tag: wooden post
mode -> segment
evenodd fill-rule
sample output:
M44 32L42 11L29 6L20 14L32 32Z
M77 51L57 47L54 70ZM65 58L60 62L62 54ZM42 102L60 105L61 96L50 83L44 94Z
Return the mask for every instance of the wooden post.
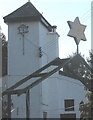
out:
M23 36L23 56L24 54L24 48L25 50L24 45L24 33Z
M79 54L79 45L77 43L77 54Z
M8 109L7 110L8 118L11 118L11 94L8 94Z
M26 119L28 120L30 117L30 90L27 90L26 93Z

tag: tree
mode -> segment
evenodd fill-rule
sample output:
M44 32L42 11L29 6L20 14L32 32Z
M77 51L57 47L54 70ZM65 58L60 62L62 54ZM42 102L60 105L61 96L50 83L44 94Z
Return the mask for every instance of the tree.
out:
M74 78L75 78L79 80L79 78L90 79L90 75L91 71L89 69L86 64L87 64L84 58L85 57L80 54L74 53L72 53L74 54L68 57L71 59L72 59L69 63L65 65L63 69L64 73L68 74L66 75L70 75ZM86 80L85 82L87 82Z
M3 32L2 34L1 28L0 26L0 39L2 43L2 76L5 76L7 73L7 45L6 36L5 36Z
M71 57L70 55L70 59L71 59L69 63L64 66L63 70L63 74L69 77L71 77L75 79L77 79L83 83L85 87L88 92L87 92L86 96L88 100L87 103L85 103L82 101L81 100L80 107L81 118L91 118L93 119L92 115L93 113L93 86L91 85L93 82L92 83L93 76L93 72L92 74L93 70L93 51L91 51L90 54L89 58L88 58L86 63L85 59L83 58L84 57L79 54L74 53Z
M93 92L89 91L87 87L86 90L88 91L86 95L87 101L88 99L87 103L85 103L82 101L81 100L80 106L81 118L91 118L93 120ZM87 60L90 66L93 68L93 51L92 49L89 53L89 58ZM87 73L85 77L90 76L89 78L92 80L93 80L93 73L91 72L88 76ZM91 83L92 83L92 82L91 81ZM92 88L92 85L91 86Z
M1 46L0 47L3 47L1 48L2 50L2 54L1 52L2 58L1 56L2 62L2 75L0 77L2 76L2 87L4 85L3 82L3 78L6 74L7 76L7 44L8 42L6 40L6 36L5 36L3 32L2 34L1 28L0 26L0 40ZM6 106L6 101L4 101L4 99L0 94L0 106L0 110L2 110L2 116L6 116L6 111L5 113L3 109L1 109L2 108L4 107L1 107L2 106ZM2 104L3 105L1 105L1 104Z

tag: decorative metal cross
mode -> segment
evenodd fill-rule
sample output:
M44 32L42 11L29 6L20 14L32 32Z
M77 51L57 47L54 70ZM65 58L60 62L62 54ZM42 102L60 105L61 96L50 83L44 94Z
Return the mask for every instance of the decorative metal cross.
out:
M77 47L77 55L79 53L79 49L78 46L80 42L80 40L86 41L86 38L84 33L86 26L81 24L80 23L79 19L77 16L74 21L75 22L67 21L67 22L70 28L70 30L68 34L68 36L73 37L76 43Z
M27 26L23 24L18 27L19 33L20 34L22 35L23 39L23 56L24 54L24 35L29 32L28 30L28 26Z

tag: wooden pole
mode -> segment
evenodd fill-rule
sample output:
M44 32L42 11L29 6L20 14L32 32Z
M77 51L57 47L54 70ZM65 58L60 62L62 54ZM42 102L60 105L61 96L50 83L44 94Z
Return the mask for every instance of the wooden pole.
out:
M30 116L30 90L27 90L26 93L26 119L29 120Z
M77 43L77 55L79 52L79 45Z
M24 54L24 33L23 35L23 56Z
M11 118L11 94L8 94L8 109L7 110L8 118Z

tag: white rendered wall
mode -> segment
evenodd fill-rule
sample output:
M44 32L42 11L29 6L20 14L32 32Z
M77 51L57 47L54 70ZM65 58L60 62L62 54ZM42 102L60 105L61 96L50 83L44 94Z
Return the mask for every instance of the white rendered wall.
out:
M39 42L38 37L39 39L39 23L37 22L32 22L28 23L28 22L26 23L17 23L9 24L9 47L8 51L9 55L8 64L9 62L9 68L8 73L11 74L13 73L18 74L18 73L21 74L27 74L32 72L36 70L37 69L38 69L39 64L38 60L39 62L38 52ZM25 52L23 56L23 43L22 45L23 40L22 35L18 34L18 27L22 24L24 24L30 27L28 27L29 32L25 34L24 39L25 43L24 48L25 49L24 52Z
M43 107L43 111L47 112L48 117L51 118L60 118L60 114L63 114L76 113L76 117L79 118L80 116L79 108L79 104L83 99L83 101L87 100L85 98L86 91L84 91L84 87L82 83L80 81L63 76L56 73L56 74L53 75L46 80L46 84L43 84L42 92L43 100L42 99ZM74 99L75 111L65 111L64 100L67 99Z
M49 62L59 56L58 49L58 37L57 33L49 33L49 31L39 22L26 22L24 23L17 23L9 24L8 29L9 33L8 52L8 79L8 87L9 87L26 76L30 74ZM42 89L43 83L42 83L35 87L36 88L31 89L31 117L33 118L35 117L40 118L42 114L41 112L42 104ZM12 113L12 117L20 118L22 117L26 117L25 110L26 109L25 102L25 95L22 95L18 97L14 96L12 97L14 104L16 103L18 104L14 105L14 110ZM24 24L30 27L28 28L29 32L24 35L24 56L23 53L23 48L22 44L23 40L22 36L19 34L18 33L18 27L22 24ZM43 52L43 55L40 59L39 54L39 47L41 47ZM30 81L30 83L34 81L34 78L33 80L29 80L27 83L21 86L21 88L27 85L29 85L29 81Z
M25 55L23 55L22 46L22 36L18 33L18 29L17 29L21 23L9 24L9 31L8 56L8 79L9 77L8 83L8 87L20 80L29 74L35 71L41 67L42 66L53 60L59 56L58 41L58 34L54 32L50 33L49 32L40 22L27 22L23 24L25 24L30 27L28 28L30 32L25 35ZM60 114L69 113L77 113L77 117L79 117L79 112L77 107L76 107L74 112L65 112L64 109L64 99L70 99L70 98L75 100L75 105L77 106L82 100L85 96L85 94L83 86L79 81L76 81L67 77L62 76L57 73L56 73L32 89L31 90L31 114L31 118L39 118L43 117L43 112L48 112L48 117L51 118L59 118ZM26 117L25 110L25 95L24 95L17 97L18 96L13 96L12 98L14 102L14 109L15 109L12 113L12 117L20 118L22 117ZM36 79L32 79L34 80L29 80L27 83L20 87L22 87L28 85ZM39 47L41 47L42 52L42 56L40 59L39 54Z
M86 98L85 97L86 92L84 91L84 87L77 79L77 81L68 77L66 77L62 76L57 73L56 73L50 77L42 82L42 113L45 112L47 112L48 118L60 118L60 114L72 113L76 113L76 117L79 118L80 116L79 107L79 103ZM38 24L40 25L39 29L39 33L40 45L42 49L43 53L43 56L41 58L41 65L44 65L58 57L59 57L58 36L59 37L57 33L53 32L48 32L44 27L42 24ZM69 111L71 112L65 111L64 104L64 100L66 99L74 99L75 103L75 111ZM47 70L49 70L48 68Z
M9 24L8 29L9 42L8 43L8 77L9 75L8 83L8 87L9 87L14 84L18 81L35 71L40 68L39 63L39 44L39 23L37 22L26 22L24 23L17 23ZM31 117L37 117L37 118L41 117L40 115L40 109L41 95L40 97L41 91L41 86L39 83L39 85L32 89L31 90ZM12 96L12 97L14 104L14 111L12 113L12 117L17 118L22 118L26 117L25 111L26 113L25 95L23 95L18 97L16 96ZM23 53L22 43L23 41L22 37L19 33L18 35L18 27L22 24L24 24L30 27L28 28L29 32L25 34L24 39L25 43L24 44L24 56ZM31 84L34 80L33 78L33 80L30 80L25 84L20 87L22 88L27 85ZM38 110L39 112L37 112Z
M39 46L41 47L42 51L42 56L40 62L41 60L41 66L42 66L48 63L58 57L59 57L59 52L58 41L59 35L55 32L49 32L45 27L43 24L39 23Z

